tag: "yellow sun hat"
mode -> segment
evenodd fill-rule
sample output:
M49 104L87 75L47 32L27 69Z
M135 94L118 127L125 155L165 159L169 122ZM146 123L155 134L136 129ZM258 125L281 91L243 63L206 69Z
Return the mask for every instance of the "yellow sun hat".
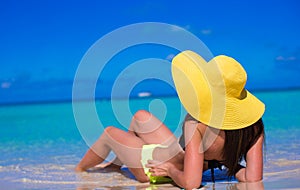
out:
M175 85L177 93L182 104L190 115L199 121L209 126L223 130L232 130L244 128L253 124L261 118L265 110L265 105L258 99L248 91L245 88L247 77L247 75L243 67L234 59L224 55L220 55L207 62L199 55L192 51L188 50L180 53L173 58L172 63L172 75Z

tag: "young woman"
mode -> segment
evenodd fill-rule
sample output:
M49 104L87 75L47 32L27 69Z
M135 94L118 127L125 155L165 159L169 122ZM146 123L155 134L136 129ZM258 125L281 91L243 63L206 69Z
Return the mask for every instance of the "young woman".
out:
M133 118L128 133L114 127L107 127L104 132L93 146L88 151L76 168L77 171L84 171L104 161L111 150L117 155L117 159L108 167L118 167L122 164L126 165L139 182L148 182L158 176L168 176L179 186L186 189L198 188L201 184L203 171L222 165L226 166L229 176L235 176L240 182L256 182L262 180L263 174L263 156L264 126L261 118L265 109L264 104L255 97L244 88L247 76L242 66L235 60L226 56L218 56L207 63L202 57L191 51L184 51L173 58L172 65L172 73L178 96L188 113L183 124L183 134L179 142L169 129L152 114L144 110L138 111ZM246 166L239 165L244 158Z

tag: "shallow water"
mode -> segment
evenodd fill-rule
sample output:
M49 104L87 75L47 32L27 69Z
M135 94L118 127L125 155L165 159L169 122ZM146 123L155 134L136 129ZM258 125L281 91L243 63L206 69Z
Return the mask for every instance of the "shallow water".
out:
M103 170L89 173L77 174L72 170L88 148L86 142L91 142L98 134L94 133L90 136L81 136L83 129L76 124L73 114L71 103L56 103L51 104L41 104L6 106L0 106L0 186L4 189L96 189L178 189L171 185L152 185L138 183L124 167L121 172L108 172ZM286 91L284 92L260 92L255 94L265 102L267 108L264 117L265 126L267 135L263 186L267 189L300 189L300 142L299 138L300 132L300 120L299 99L300 91ZM134 113L137 109L149 109L165 120L166 124L178 135L180 131L180 118L182 114L176 98L165 97L159 100L149 99L137 99L130 101L130 112ZM98 100L95 104L98 115L103 125L115 125L121 128L126 128L125 124L129 120L123 119L126 115L110 116L117 113L109 106L111 102ZM207 189L237 189L246 184L238 184L234 181L228 181L222 172L217 171L217 183L213 185L210 181L210 173L205 173L204 180ZM123 100L117 100L116 107L127 103ZM95 130L102 131L99 125ZM159 111L162 107L166 111Z

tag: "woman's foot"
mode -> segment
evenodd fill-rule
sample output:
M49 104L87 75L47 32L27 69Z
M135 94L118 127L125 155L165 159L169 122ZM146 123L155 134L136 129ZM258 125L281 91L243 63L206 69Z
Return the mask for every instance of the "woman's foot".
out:
M78 165L77 165L74 170L76 171L74 172L82 172L87 171L81 167Z
M107 171L113 171L120 170L121 168L121 166L112 162L105 162L107 163L102 163L95 166L95 168Z

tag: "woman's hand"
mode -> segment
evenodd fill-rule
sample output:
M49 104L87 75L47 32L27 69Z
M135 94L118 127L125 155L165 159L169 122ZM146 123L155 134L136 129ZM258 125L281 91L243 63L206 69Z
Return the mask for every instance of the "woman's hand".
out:
M148 164L146 164L146 167L149 168L149 172L150 172L152 176L169 176L168 173L169 169L175 166L172 163L168 162L162 162L155 160L148 160Z

